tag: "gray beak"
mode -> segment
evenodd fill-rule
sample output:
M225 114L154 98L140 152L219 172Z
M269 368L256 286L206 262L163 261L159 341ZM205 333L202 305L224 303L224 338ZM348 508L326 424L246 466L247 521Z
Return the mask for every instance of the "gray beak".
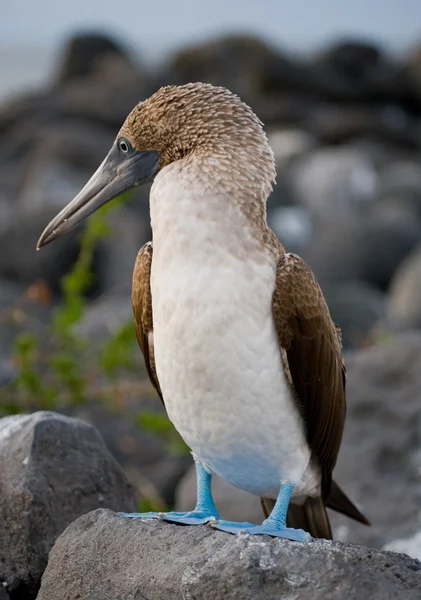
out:
M128 190L152 180L159 168L159 151L148 151L142 152L131 149L127 154L122 154L115 143L103 162L82 190L49 224L41 235L37 245L37 249L53 241L72 229L79 223L106 203Z

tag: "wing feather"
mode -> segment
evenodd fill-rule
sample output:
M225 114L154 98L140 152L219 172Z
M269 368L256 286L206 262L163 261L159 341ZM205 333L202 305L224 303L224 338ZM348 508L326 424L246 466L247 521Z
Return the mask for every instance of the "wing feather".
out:
M288 365L289 377L294 389L294 395L306 423L307 440L322 470L322 496L326 499L330 491L332 472L335 465L342 437L346 410L345 387L345 371L342 359L340 329L333 323L322 292L310 268L301 258L293 254L284 254L280 259L277 267L276 286L273 297L273 313L282 354Z
M144 358L146 368L152 384L163 402L162 395L156 371L153 340L153 327L152 300L150 283L150 279L153 249L152 242L147 242L140 250L137 256L133 275L132 290L132 305L137 339Z

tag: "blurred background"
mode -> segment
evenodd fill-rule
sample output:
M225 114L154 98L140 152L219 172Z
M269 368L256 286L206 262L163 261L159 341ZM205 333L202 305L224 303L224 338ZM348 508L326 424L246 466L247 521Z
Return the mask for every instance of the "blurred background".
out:
M78 230L37 253L36 242L45 225L77 193L103 159L131 108L162 85L204 81L226 86L248 102L263 121L276 156L278 183L268 203L268 221L288 250L297 252L312 266L322 286L335 321L342 327L348 378L348 418L335 478L373 523L369 529L337 516L332 517L336 539L403 551L421 559L421 5L418 0L294 1L176 2L145 3L125 0L115 3L16 0L3 7L0 34L0 415L50 408L94 423L136 487L140 507L189 509L194 503L195 487L190 455L168 421L147 379L134 336L130 302L132 268L139 247L150 238L147 189L136 190L106 208ZM217 480L214 494L224 517L261 521L259 501Z

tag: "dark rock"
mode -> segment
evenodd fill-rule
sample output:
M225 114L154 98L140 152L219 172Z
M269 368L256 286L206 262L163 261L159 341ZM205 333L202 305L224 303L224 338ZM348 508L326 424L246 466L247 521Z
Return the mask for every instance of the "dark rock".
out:
M362 238L359 250L360 254L360 264L362 268L362 279L373 283L381 289L386 290L397 268L402 261L418 244L421 240L421 219L413 211L396 206L387 210L379 206L374 206L371 215L362 231Z
M72 598L88 598L92 600L126 600L130 598L147 598L151 600L174 600L181 599L220 600L224 599L277 600L281 598L299 598L303 600L333 600L345 598L352 600L414 600L421 595L421 563L404 555L375 551L356 546L320 541L303 544L263 537L236 536L214 531L208 526L184 527L152 521L128 520L104 510L99 510L83 517L71 525L57 541L51 553L48 566L44 574L38 600L63 600Z
M325 221L317 230L313 237L314 241L303 253L303 257L310 265L321 282L360 280L373 284L382 290L386 290L397 268L404 258L417 246L421 239L421 219L411 210L398 206L384 207L374 204L371 210L355 215L347 220L335 220L333 212L330 222L327 216Z
M421 247L417 247L400 265L395 274L390 285L388 315L391 322L394 326L405 329L417 328L421 328Z
M0 276L7 277L28 285L38 280L44 280L56 292L60 292L60 279L70 269L78 255L77 229L57 241L54 246L43 248L41 252L36 252L36 244L42 232L51 219L56 215L57 211L46 208L42 210L17 214L8 229L0 234Z
M419 400L419 391L421 387L421 333L408 332L376 346L350 354L346 357L347 379L347 417L344 436L334 477L372 522L372 527L361 526L337 514L331 513L337 539L356 542L372 547L381 547L399 538L411 537L419 531L419 510L421 503L421 489L419 485L421 429L421 408Z
M4 583L0 581L0 600L9 600L9 595L8 595L6 590L7 590L6 586L3 586L2 583Z
M311 71L319 91L325 96L339 100L380 100L385 98L401 100L404 90L405 80L402 76L399 66L383 53L381 49L370 43L351 39L335 43L325 50L315 55L311 63Z
M109 36L99 32L92 31L92 32L75 33L70 39L65 42L60 63L60 69L56 79L60 83L73 79L88 76L94 74L98 66L98 62L104 57L116 56L130 62L130 59L126 50L119 41Z
M182 84L194 81L202 81L224 86L236 93L255 108L261 115L268 112L267 105L280 100L280 92L287 92L288 98L293 90L308 89L308 73L305 66L273 49L260 39L252 36L239 35L235 36L227 36L183 50L175 54L161 78L165 83ZM270 122L266 118L264 123Z
M323 291L333 320L340 326L342 333L342 342L345 350L367 346L375 340L371 330L386 316L386 296L377 288L366 283L356 281L340 283L323 286Z
M398 160L380 170L376 194L376 200L380 207L393 206L405 207L409 210L412 210L420 216L421 214L421 163L414 160Z
M407 79L407 83L411 96L412 103L414 110L420 112L421 90L421 44L419 43L412 48L404 59L402 67L403 76Z
M109 125L111 133L115 136L129 113L138 102L143 99L146 95L144 82L139 78L137 73L132 73L130 77L125 76L126 68L123 73L113 60L113 65L104 65L104 72L107 73L106 78L112 77L116 80L111 84L107 81L99 81L91 79L71 82L60 88L53 94L54 108L61 115L65 117L72 117L88 121L95 124ZM115 73L122 77L114 77Z
M418 149L420 145L420 137L417 125L417 121L400 106L388 103L375 108L365 105L353 105L321 104L315 105L308 112L302 124L304 128L319 138L322 142L330 144L339 144L361 136L391 143L400 147L410 149Z
M80 516L98 507L130 511L134 510L136 505L132 488L121 469L108 451L97 431L89 425L54 413L41 412L31 415L6 417L0 420L0 468L2 475L0 486L0 581L6 582L8 594L12 600L23 600L35 598L42 573L47 563L48 554L56 539L71 522Z

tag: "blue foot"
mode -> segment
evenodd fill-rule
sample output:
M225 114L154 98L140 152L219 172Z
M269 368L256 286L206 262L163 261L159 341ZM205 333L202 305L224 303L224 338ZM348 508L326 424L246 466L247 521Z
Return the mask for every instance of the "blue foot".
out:
M274 537L282 538L300 542L312 540L310 534L301 529L297 529L285 527L277 527L275 523L266 521L260 526L245 522L236 522L220 520L213 524L212 522L212 527L222 531L234 534L244 533L252 535L268 535Z
M119 513L119 516L131 518L153 519L157 519L169 522L190 525L198 525L207 523L212 521L216 521L219 515L197 510L195 510L188 512L170 512L166 513L158 512L134 513Z
M174 523L178 523L188 525L199 525L215 521L220 518L212 498L211 487L211 476L200 463L196 463L197 487L197 502L194 510L187 512L165 512L129 513L120 513L120 516L132 518L153 519L157 519Z

